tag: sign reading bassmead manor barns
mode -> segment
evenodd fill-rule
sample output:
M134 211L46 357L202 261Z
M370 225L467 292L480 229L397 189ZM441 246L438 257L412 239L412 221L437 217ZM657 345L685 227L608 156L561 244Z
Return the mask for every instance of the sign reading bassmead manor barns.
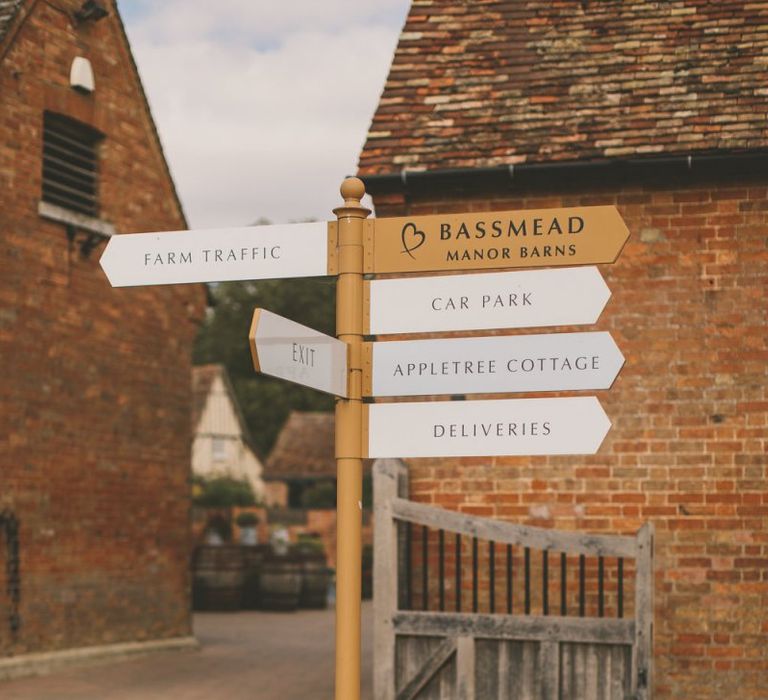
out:
M375 273L485 269L511 267L533 267L611 263L615 261L630 233L614 206L594 206L588 207L499 212L453 214L382 219L369 222L366 246L373 254L366 257L366 272Z

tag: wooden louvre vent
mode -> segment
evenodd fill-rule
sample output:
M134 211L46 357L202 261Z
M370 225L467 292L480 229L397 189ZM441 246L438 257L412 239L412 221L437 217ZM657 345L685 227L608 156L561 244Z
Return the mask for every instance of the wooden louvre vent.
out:
M102 137L99 132L85 125L58 114L44 113L42 195L43 201L80 213L94 217L98 216L98 143Z

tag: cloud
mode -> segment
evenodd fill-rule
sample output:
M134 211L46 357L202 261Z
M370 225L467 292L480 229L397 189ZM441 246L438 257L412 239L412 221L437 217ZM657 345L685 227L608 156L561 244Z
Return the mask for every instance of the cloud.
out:
M212 227L248 224L263 216L279 223L309 217L330 219L332 208L340 204L338 189L343 177L353 171L384 82L408 3L377 0L357 4L344 0L317 2L254 3L244 0L218 0L214 12L208 4L175 1L120 3L128 33L169 162L191 226Z

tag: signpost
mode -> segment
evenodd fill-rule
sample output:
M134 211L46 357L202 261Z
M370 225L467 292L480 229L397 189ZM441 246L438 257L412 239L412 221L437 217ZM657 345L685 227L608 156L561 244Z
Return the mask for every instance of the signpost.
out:
M342 397L347 397L347 346L343 342L263 309L256 309L254 313L249 338L254 367L256 371Z
M562 398L369 404L365 406L368 417L367 458L398 457L449 457L474 456L595 454L610 427L610 421L595 397Z
M366 248L370 253L366 258L365 273L399 273L450 270L460 272L476 269L564 266L615 262L630 233L614 206L591 206L589 207L436 215L381 219L370 222L367 228Z
M624 358L608 332L588 332L377 342L366 346L370 361L366 363L363 391L366 396L404 396L489 393L507 393L609 389L623 364Z
M100 261L103 269L113 287L278 278L323 276L333 274L334 257L329 255L329 248L335 247L334 237L335 229L326 222L314 222L288 225L120 235L111 237Z
M365 281L366 334L413 333L594 324L610 297L610 292L596 266L585 267L387 279Z
M362 396L398 396L555 391L609 388L624 361L610 334L598 332L364 343L362 335L540 327L594 323L611 295L596 268L552 269L441 277L363 281L363 274L570 266L614 262L630 234L614 206L605 206L406 217L365 221L370 212L359 204L365 188L358 178L348 178L341 186L344 205L334 210L339 221L219 230L119 235L111 239L100 261L112 286L128 286L337 275L337 340L261 309L256 309L249 338L256 370L339 396L336 408L337 508L336 700L358 700L360 692L360 631L362 458L592 454L598 450L611 424L595 396L575 397L362 404Z

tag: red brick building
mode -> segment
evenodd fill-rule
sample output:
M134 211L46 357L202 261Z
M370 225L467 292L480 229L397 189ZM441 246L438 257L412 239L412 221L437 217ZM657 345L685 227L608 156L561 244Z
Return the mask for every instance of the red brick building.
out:
M0 6L0 355L3 364L0 380L0 517L6 537L0 537L0 657L114 643L178 638L190 635L188 555L191 345L204 308L204 290L200 285L112 290L98 263L106 238L113 233L186 228L184 219L115 2L14 0Z
M604 533L630 533L650 519L656 527L655 698L717 698L736 690L742 698L768 698L768 398L766 394L768 263L768 4L712 0L664 2L467 2L420 0L412 5L360 160L359 173L373 197L377 216L615 204L633 234L617 262L601 269L613 296L595 328L612 332L627 361L611 391L595 392L614 425L596 456L410 461L412 498L461 511L540 526Z

